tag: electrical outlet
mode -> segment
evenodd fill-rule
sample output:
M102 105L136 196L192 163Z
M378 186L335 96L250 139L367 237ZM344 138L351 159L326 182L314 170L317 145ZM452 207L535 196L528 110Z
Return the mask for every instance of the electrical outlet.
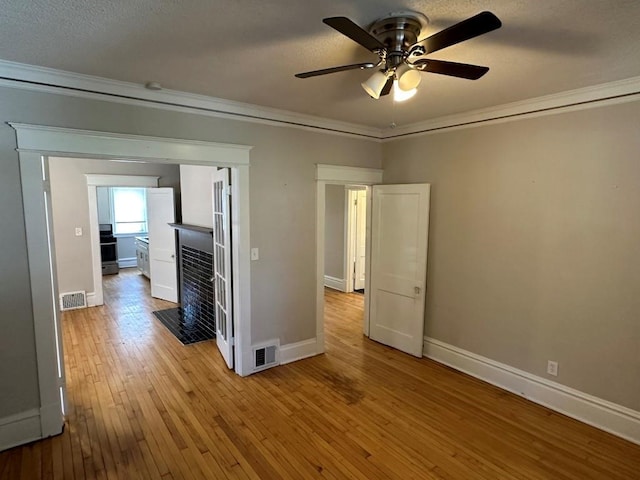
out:
M558 362L549 360L548 363L547 368L547 372L549 375L556 376L558 375Z
M83 232L81 227L75 227L75 236L79 236L78 237L83 235Z

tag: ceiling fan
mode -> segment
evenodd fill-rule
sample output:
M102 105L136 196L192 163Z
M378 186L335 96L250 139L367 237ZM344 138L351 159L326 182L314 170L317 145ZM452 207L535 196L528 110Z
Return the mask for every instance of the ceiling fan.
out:
M427 16L414 12L393 13L374 22L367 31L345 17L332 17L323 19L323 22L370 51L378 55L378 61L346 65L295 74L296 78L307 78L356 69L377 69L375 73L361 85L373 99L389 94L393 86L395 100L399 101L412 97L421 79L420 72L427 72L473 80L478 79L488 72L488 67L425 58L421 57L453 45L473 38L497 29L503 24L492 12L485 11L449 27L422 40L418 40L420 33L428 23Z

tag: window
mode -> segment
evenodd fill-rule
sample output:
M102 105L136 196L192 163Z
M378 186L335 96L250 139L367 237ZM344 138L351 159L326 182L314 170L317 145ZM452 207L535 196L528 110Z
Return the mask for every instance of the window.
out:
M111 188L114 230L114 234L138 234L147 232L146 197L146 188L118 187Z

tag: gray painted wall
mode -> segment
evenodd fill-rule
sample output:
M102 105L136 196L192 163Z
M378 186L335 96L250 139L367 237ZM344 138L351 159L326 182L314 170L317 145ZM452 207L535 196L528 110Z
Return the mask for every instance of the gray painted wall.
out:
M282 345L315 337L315 164L324 163L380 168L382 150L377 142L283 127L262 125L185 113L1 87L0 92L0 222L4 226L0 231L0 301L0 377L0 418L38 407L37 373L23 211L15 133L7 121L73 128L252 145L250 177L251 244L260 248L260 261L251 262L252 302L253 313L251 337L253 343L279 337Z
M52 214L56 249L56 259L58 283L60 293L84 290L88 293L94 292L89 219L89 211L86 174L135 175L159 176L159 186L174 187L179 192L179 166L172 165L115 162L102 160L50 157L49 166L50 170ZM119 256L135 257L134 238L118 239ZM84 236L75 237L75 227L82 227Z
M640 103L636 102L405 139L384 144L384 183L423 182L432 183L428 278L425 323L427 336L640 411L640 294L640 159ZM559 361L559 377L546 375L547 360Z
M344 242L345 230L345 187L342 185L326 185L325 194L325 273L324 274L344 281L344 264L345 246Z
M183 187L182 202L182 223L213 228L213 201L212 178L213 173L217 171L217 167L189 165L182 165L180 168L180 182Z

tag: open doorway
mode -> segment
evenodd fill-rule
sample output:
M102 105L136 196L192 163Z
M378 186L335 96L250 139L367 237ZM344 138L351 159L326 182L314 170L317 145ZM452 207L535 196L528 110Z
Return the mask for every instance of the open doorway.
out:
M103 292L108 284L113 290L114 286L123 284L115 280L114 275L128 276L139 275L141 281L150 283L149 295L175 303L178 301L177 280L177 265L175 261L175 234L166 221L175 221L175 194L172 188L164 188L158 202L152 190L145 187L123 186L117 185L117 179L114 179L115 186L96 186L97 209L100 249L100 260ZM149 244L166 243L169 252L163 266L154 268L154 277L165 276L161 281L151 282L151 263L155 260ZM54 200L53 205L55 226L56 212L56 204ZM56 192L56 185L52 182L52 194ZM153 242L148 241L153 230ZM89 228L93 230L97 227L92 224ZM107 302L108 296L104 295L104 301Z
M338 297L334 293L354 295L353 300L361 303L361 313L355 317L361 322L360 333L369 336L368 307L369 300L368 289L369 279L366 273L369 269L370 261L370 221L370 186L382 182L382 171L376 169L323 165L317 165L317 184L317 252L316 259L317 263L316 316L317 353L325 352L325 306L326 288L332 288L330 292L332 301ZM359 249L355 244L357 240L358 196L362 197L360 221L361 232L360 239L364 238L364 249ZM362 253L361 258L362 264L359 268L355 263L358 252ZM357 286L363 286L364 294L352 293ZM356 283L356 278L359 274L362 283Z
M366 229L367 223L366 210L368 187L360 185L345 185L328 183L325 187L325 222L324 226L325 236L324 293L325 337L329 346L329 353L340 354L343 345L359 345L364 331L364 307L366 280Z
M211 166L175 165L155 165L147 163L51 157L50 162L53 230L58 241L55 256L59 266L57 278L62 298L70 295L91 296L91 307L113 303L113 319L127 313L116 311L117 304L127 311L134 304L131 291L147 297L138 299L141 306L155 304L151 299L172 302L149 311L184 345L215 339L229 368L233 368L233 349L230 341L233 337L232 310L231 266L231 203L229 169ZM85 246L90 243L92 262L87 262L87 254L78 253L76 246ZM84 291L69 292L69 280L65 278L86 286ZM86 196L67 195L68 191L79 190L86 181ZM181 201L176 203L176 192L183 185L187 191ZM219 235L213 235L218 228L230 236L224 243ZM69 237L68 230L88 234L82 238ZM92 265L93 286L86 280ZM226 258L217 258L214 252L226 252ZM70 227L64 220L73 218L74 227ZM226 185L218 189L220 175ZM78 204L84 205L79 211L72 211ZM109 174L84 173L98 170ZM69 239L74 240L76 245L68 245Z
M60 292L65 298L69 293L81 295L84 291L87 306L98 306L104 304L103 280L117 274L121 269L144 267L138 252L139 243L137 239L147 238L151 223L161 225L161 236L167 237L169 243L174 243L175 233L166 223L176 217L175 198L180 192L180 166L176 164L157 164L146 162L131 162L84 158L50 157L48 161L51 188L53 233L56 240L55 257L57 268L57 280ZM169 205L160 205L162 210L159 216L154 202L155 215L149 216L148 188L169 193ZM165 289L160 297L177 303L174 259L171 275L173 282L161 282L162 286L170 284L172 292L167 297ZM145 257L148 274L151 257L148 251ZM167 256L175 255L175 246Z
M16 131L23 197L34 323L41 409L39 413L40 437L46 437L60 433L64 422L63 411L65 384L58 296L58 281L56 273L55 245L52 233L51 194L49 172L50 160L54 155L79 158L98 158L100 162L125 158L155 164L215 165L229 168L231 175L230 197L234 199L230 212L232 234L235 240L231 245L232 274L233 331L234 335L235 371L241 375L252 373L250 344L251 314L249 219L249 147L201 142L95 132L11 123ZM75 197L79 199L86 195L86 184L83 192ZM90 252L91 246L85 242L83 248ZM72 225L76 218L71 216Z
M364 295L366 280L366 249L367 205L368 187L359 185L349 185L327 184L325 192L325 254L324 277L325 286L346 293L356 292Z

